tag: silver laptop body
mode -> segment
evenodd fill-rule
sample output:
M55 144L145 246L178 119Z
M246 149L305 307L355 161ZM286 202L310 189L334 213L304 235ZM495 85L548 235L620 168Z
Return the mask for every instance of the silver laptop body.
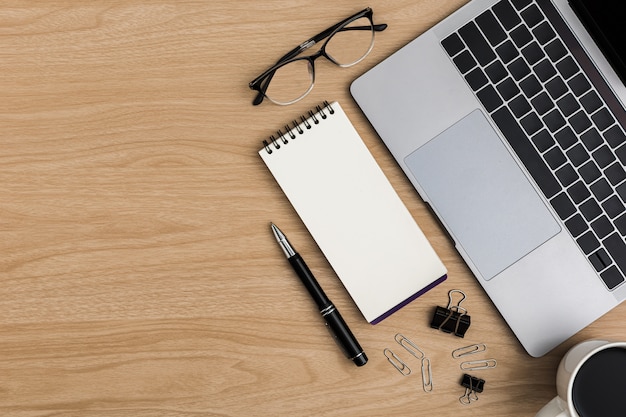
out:
M626 90L565 0L473 0L354 81L351 87L352 95L425 202L429 204L453 240L454 244L529 355L540 357L619 304L626 296L624 280L626 253L622 258L626 219L612 203L624 204L623 161L624 111L622 105ZM550 38L552 30L558 39L563 27L572 31L561 40L562 45ZM601 97L612 95L608 103L597 104L590 90ZM509 6L521 8L519 22L510 16ZM553 70L543 68L543 60L554 58ZM467 38L483 36L478 46L471 46ZM579 61L581 52L589 56L590 61ZM583 155L585 150L600 162ZM547 105L538 99L548 97Z

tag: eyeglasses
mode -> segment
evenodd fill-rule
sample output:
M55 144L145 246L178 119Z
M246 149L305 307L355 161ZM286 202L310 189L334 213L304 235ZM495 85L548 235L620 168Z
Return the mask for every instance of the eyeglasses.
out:
M258 105L266 98L279 105L286 105L294 103L305 97L313 89L315 78L314 63L316 59L322 56L340 67L350 67L362 61L373 48L375 32L387 29L387 24L374 25L372 17L373 13L372 8L366 8L329 28L301 44L278 60L276 64L271 67L250 83L249 87L259 93L253 101L253 105ZM310 56L298 57L299 54L317 44L326 39L319 51Z

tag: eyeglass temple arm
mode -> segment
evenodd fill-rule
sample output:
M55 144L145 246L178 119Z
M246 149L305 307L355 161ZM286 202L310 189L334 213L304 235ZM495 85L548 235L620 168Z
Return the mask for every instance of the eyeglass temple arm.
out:
M338 27L342 26L346 22L340 22L309 39L290 51L278 60L275 65L280 64L295 57L304 51L332 34ZM274 73L272 71L266 78L264 82L260 85L260 89L257 95L253 101L253 105L258 105L263 101L265 92L272 79ZM371 30L372 27L368 26L356 26L354 27L344 28L341 30ZM386 29L388 25L386 24L378 24L373 26L374 31L382 31Z

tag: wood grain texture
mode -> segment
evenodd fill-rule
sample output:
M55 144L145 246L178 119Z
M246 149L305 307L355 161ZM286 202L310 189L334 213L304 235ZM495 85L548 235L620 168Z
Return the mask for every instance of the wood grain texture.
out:
M389 23L387 31L378 34L372 55L359 65L345 70L319 61L315 90L304 101L285 108L266 103L253 108L247 83L284 53L317 32L366 6L356 1L164 1L7 1L0 4L0 391L0 415L20 417L77 416L328 416L434 415L445 416L531 416L554 395L554 372L560 356L575 342L591 337L626 338L622 320L626 310L621 306L548 355L536 360L526 355L348 94L349 82L463 4L463 0L384 1L373 4L375 21ZM448 268L450 280L374 327L364 321L258 156L261 141L288 121L324 100L339 100L386 174ZM361 369L344 359L329 337L314 306L274 242L268 226L272 220L288 234L367 351L371 361ZM479 401L466 408L459 404L461 371L450 353L454 348L477 342L485 342L499 367L479 374L488 381ZM433 307L447 303L447 291L462 288L473 323L464 340L428 328ZM434 392L422 392L418 364L410 359L392 339L401 332L421 347L433 362ZM404 378L388 364L381 351L388 346L404 357L415 372Z

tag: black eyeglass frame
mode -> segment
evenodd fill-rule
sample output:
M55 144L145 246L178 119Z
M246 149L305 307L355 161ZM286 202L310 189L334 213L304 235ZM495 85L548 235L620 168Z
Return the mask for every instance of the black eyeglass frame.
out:
M308 40L302 43L279 59L275 64L249 83L249 88L258 92L258 93L253 101L252 105L260 105L266 96L265 94L275 72L284 65L300 60L308 60L312 73L312 83L308 90L300 97L286 104L294 103L304 97L311 91L314 81L314 61L321 56L323 56L338 66L345 67L354 65L362 60L368 55L370 50L361 58L355 62L348 65L343 65L334 60L334 58L326 53L326 45L331 39L333 35L343 30L372 30L375 32L383 31L387 28L387 24L381 24L375 25L373 21L373 10L368 7L321 32ZM326 38L326 40L318 52L310 56L298 57L299 54L317 44ZM345 26L354 21L363 17L367 17L370 22L370 26L361 26L346 28Z

